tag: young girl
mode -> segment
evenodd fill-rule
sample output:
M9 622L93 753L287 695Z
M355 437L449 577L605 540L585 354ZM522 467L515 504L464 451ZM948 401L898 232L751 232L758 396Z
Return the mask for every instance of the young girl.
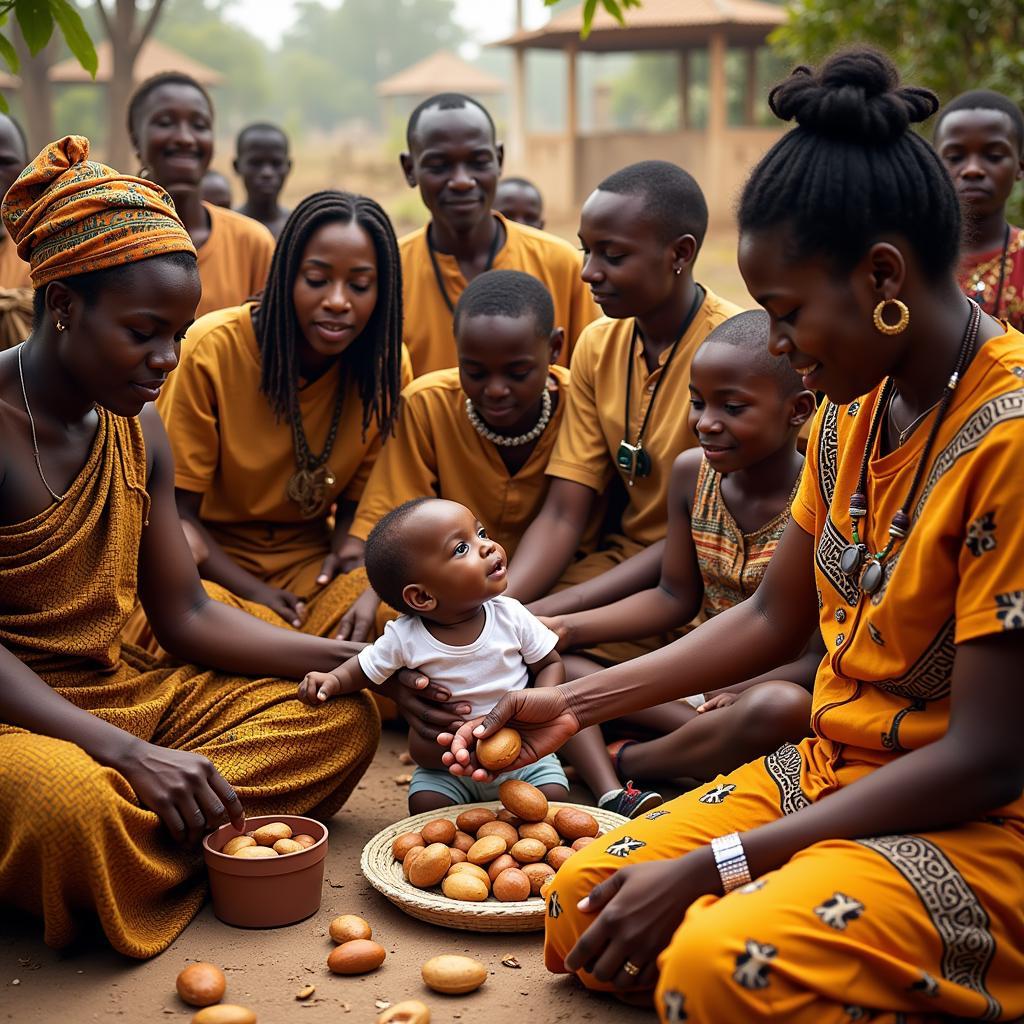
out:
M177 508L208 553L199 566L203 578L219 585L215 596L258 613L260 604L274 613L273 619L319 635L334 635L341 617L366 586L363 572L335 577L350 566L338 558L353 512L382 440L392 430L400 387L410 376L401 345L401 284L396 242L388 217L372 199L338 192L320 192L306 198L291 215L278 243L262 300L204 316L190 330L160 406L175 455Z
M965 224L965 237L958 277L962 289L991 315L1009 320L1018 329L1024 328L1024 233L1006 220L1006 205L1017 182L1024 176L1024 115L1016 102L991 90L974 90L958 96L941 111L934 131L934 145L952 179L961 203Z
M659 583L609 604L587 606L586 584L564 593L580 610L542 620L559 635L561 651L667 631L689 623L700 611L707 620L745 599L757 589L789 518L789 506L804 462L796 443L801 427L813 414L815 402L787 361L768 355L769 317L761 310L741 313L714 329L691 362L689 423L700 447L678 455L672 469L668 503L669 524ZM562 751L599 798L599 804L627 813L651 808L653 793L645 806L631 807L634 790L620 788L625 780L687 777L705 780L807 734L810 702L808 694L821 653L817 645L797 663L714 693L673 702L628 717L627 723L660 736L650 742L616 741L613 769L598 729L588 729L567 743ZM577 654L564 658L570 680L597 672L602 666Z
M652 996L662 1022L783 1021L802 1024L939 1015L1010 1021L1024 1012L1024 756L1020 666L1024 657L1024 428L1024 336L982 313L957 287L960 204L940 160L909 125L933 114L938 100L927 90L899 86L896 68L879 52L857 48L834 55L817 73L803 67L770 94L773 111L797 122L752 172L739 205L740 268L750 292L772 317L771 352L788 357L808 389L825 391L788 528L755 595L663 650L564 687L506 695L479 726L464 725L447 755L458 772L477 772L468 747L506 722L524 734L524 754L510 771L552 750L585 725L760 672L800 651L817 621L829 652L815 679L810 738L732 772L601 839L567 861L548 891L546 962L551 971L574 971L589 987Z
M202 181L213 154L213 103L205 89L189 75L179 72L165 72L145 80L133 94L128 111L128 129L142 167L140 175L156 182L169 192L197 250L202 291L197 315L240 304L263 289L275 242L269 231L255 220L202 200Z
M665 537L667 492L672 458L695 443L687 423L686 391L692 354L714 327L741 310L695 283L692 270L707 228L707 207L698 183L682 169L664 161L649 161L629 166L604 179L582 207L579 236L586 255L582 275L607 316L583 329L572 360L573 386L563 424L547 471L552 480L545 503L524 537L510 567L510 593L525 602L535 602L551 592L593 578ZM603 537L599 551L574 561L593 509L618 480L617 495L625 495L620 527ZM607 644L592 653L605 664L621 661L662 645L666 636L648 637L639 643ZM557 596L530 608L537 614L552 615L566 610ZM652 578L656 578L658 553L654 553Z

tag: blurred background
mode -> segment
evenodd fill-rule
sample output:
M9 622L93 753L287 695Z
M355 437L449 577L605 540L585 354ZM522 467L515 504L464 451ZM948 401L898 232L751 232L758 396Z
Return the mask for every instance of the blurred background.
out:
M799 59L813 61L838 44L857 39L884 45L913 80L933 87L944 100L967 88L988 86L1016 95L1024 93L1024 25L1019 0L899 0L645 0L623 11L623 26L599 3L589 36L581 38L581 3L565 0L547 5L541 0L77 0L76 6L96 47L99 67L94 81L73 56L59 32L33 57L13 17L3 29L21 58L17 74L0 74L0 86L13 114L26 126L32 151L70 131L89 136L98 157L126 170L138 169L124 125L126 100L133 86L155 72L174 68L190 73L210 89L216 106L214 166L233 182L236 206L245 198L231 168L237 130L253 120L276 122L290 135L294 167L281 201L287 206L319 187L343 188L371 194L387 208L400 235L426 219L417 193L407 188L397 168L408 112L423 98L437 91L467 91L489 108L507 148L506 172L533 178L545 196L548 229L573 239L579 204L604 175L633 160L660 156L690 169L708 195L714 229L702 259L702 280L740 302L744 294L735 272L732 206L749 168L784 129L767 110L767 90Z

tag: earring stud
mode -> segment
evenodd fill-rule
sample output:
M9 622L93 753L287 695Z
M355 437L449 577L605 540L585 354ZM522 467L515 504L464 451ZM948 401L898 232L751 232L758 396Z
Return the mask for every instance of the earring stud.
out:
M67 329L65 324L60 320L58 319L55 324L55 328L59 333L63 333Z

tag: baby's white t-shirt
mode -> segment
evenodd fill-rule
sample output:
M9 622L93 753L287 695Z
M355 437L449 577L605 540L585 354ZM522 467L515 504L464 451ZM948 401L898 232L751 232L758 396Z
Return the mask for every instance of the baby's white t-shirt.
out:
M361 670L376 685L380 685L400 668L418 669L432 681L448 688L453 698L471 703L473 716L489 712L503 694L525 688L529 682L527 666L543 659L556 647L557 635L545 626L516 599L501 595L484 603L485 621L478 638L465 646L450 646L432 636L419 617L404 615L387 623L382 637L358 653Z

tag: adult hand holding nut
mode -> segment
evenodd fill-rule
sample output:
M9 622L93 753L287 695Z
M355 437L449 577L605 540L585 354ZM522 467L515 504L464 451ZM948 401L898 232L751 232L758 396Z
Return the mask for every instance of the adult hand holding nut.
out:
M568 703L562 687L545 687L538 689L526 689L504 694L487 716L464 723L456 731L438 735L438 742L450 748L441 757L453 775L470 776L476 781L489 781L497 776L480 765L475 753L476 742L492 735L502 728L510 727L520 734L522 745L517 759L502 769L499 774L515 771L557 750L580 729L581 724Z

